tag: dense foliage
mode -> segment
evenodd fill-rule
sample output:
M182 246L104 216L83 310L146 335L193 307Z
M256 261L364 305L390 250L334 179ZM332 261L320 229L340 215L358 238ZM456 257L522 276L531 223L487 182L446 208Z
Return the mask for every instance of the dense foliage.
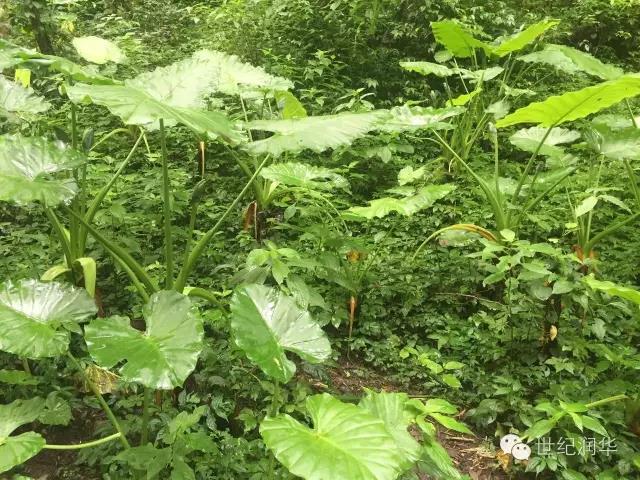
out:
M387 0L317 2L313 0L230 0L223 2L136 0L10 1L0 7L0 429L0 476L10 478L270 479L347 480L519 478L611 480L640 478L640 296L637 258L640 211L638 98L640 87L637 3L632 0L531 1Z

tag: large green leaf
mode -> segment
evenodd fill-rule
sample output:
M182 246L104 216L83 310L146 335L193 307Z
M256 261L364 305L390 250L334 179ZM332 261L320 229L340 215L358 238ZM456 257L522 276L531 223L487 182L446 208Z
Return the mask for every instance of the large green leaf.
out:
M640 75L632 74L579 90L548 98L544 101L532 103L499 120L495 125L499 128L522 123L534 123L549 127L558 125L566 122L583 118L615 104L622 100L640 94Z
M325 334L308 312L297 305L296 300L275 289L260 285L252 284L238 288L231 301L231 324L236 343L246 354L248 358L254 362L268 375L282 382L287 382L292 378L296 370L295 364L287 358L285 351L293 352L308 362L317 363L322 362L329 358L331 351L330 344Z
M263 178L289 186L300 187L315 190L331 190L336 188L343 189L348 188L348 183L346 179L332 170L326 168L313 166L300 163L281 163L271 165L262 169L260 174Z
M454 128L453 124L444 121L461 114L465 111L464 107L454 106L443 108L423 107L415 106L411 107L406 105L392 108L388 113L387 117L382 120L376 128L386 132L400 132L421 129L445 130Z
M90 354L97 364L105 368L111 368L122 361L126 363L118 370L123 379L130 382L138 382L153 389L171 389L182 385L186 378L194 369L202 347L203 327L201 318L194 310L189 298L174 291L162 291L154 294L144 308L143 313L146 324L146 332L141 332L131 327L129 319L122 317L114 317L94 320L85 329L85 338Z
M34 280L24 280L14 285L10 281L0 287L0 349L24 357L31 358L54 357L65 353L68 349L69 331L79 331L78 323L83 322L96 313L97 309L94 302L84 290L57 283L44 283Z
M383 421L388 431L394 439L398 448L400 449L403 455L403 470L409 469L420 457L420 446L416 440L409 434L408 429L415 416L410 414L407 410L406 405L408 398L407 394L394 392L390 393L384 392L377 393L367 389L367 395L360 401L359 406Z
M7 79L2 75L0 75L0 117L5 117L12 121L14 116L28 119L30 116L45 112L50 108L50 104L42 97L35 95L32 89L24 87Z
M447 67L447 66L435 63L423 61L407 61L403 62L400 62L400 66L405 70L421 74L426 76L430 75L434 75L442 78L454 75L458 73L457 69Z
M559 70L572 74L582 72L606 80L613 80L622 76L625 72L618 67L606 64L589 54L571 47L563 45L549 44L541 51L535 52L519 57L520 60L530 63L543 63L553 66Z
M370 201L368 207L351 207L348 212L367 219L378 218L382 218L393 212L406 216L410 216L419 211L432 205L438 200L443 198L455 189L455 185L449 184L433 185L420 188L415 194L402 198L386 197Z
M378 127L378 122L388 117L388 111L382 110L364 113L352 113L348 112L335 115L318 116L281 120L260 120L251 122L246 125L248 129L273 132L273 135L265 139L252 142L246 145L247 150L253 154L260 154L269 153L277 157L285 152L297 153L305 149L321 152L328 149L347 145Z
M622 285L619 285L609 281L601 281L596 279L592 276L583 277L583 281L592 289L602 291L610 295L619 297L630 301L640 306L640 290Z
M308 480L394 480L402 473L403 455L397 446L395 440L387 430L384 422L367 411L354 405L341 402L328 394L309 396L306 401L307 410L313 421L314 428L310 428L287 415L265 418L260 427L260 432L267 446L281 463L293 474Z
M211 50L205 50L195 53L193 57L196 62L212 65L212 78L215 91L230 95L245 94L255 90L264 91L281 91L290 89L294 86L290 80L269 74L263 69L240 61L237 56Z
M52 143L43 138L36 137L4 136L0 138L0 201L8 201L23 204L39 201L48 206L54 206L60 203L69 201L75 196L77 188L73 178L52 178L53 174L68 171L80 165L85 161L84 157L77 152L58 144Z
M432 31L437 42L444 46L452 54L457 57L464 58L473 57L475 50L483 50L488 53L493 49L489 44L477 39L467 30L459 24L451 20L444 20L446 21L431 22Z
M120 83L98 73L94 67L84 67L64 58L53 55L47 55L31 50L22 48L5 41L0 42L0 43L0 67L8 68L24 64L31 66L42 66L52 71L60 73L67 77L77 81L96 84L107 84Z
M552 129L550 133L547 135L548 128L538 127L529 127L531 128L522 129L513 134L509 139L512 144L522 150L527 152L534 153L544 138L544 142L537 153L554 158L559 158L565 155L565 150L557 145L571 143L580 138L580 133L576 131L557 127Z
M585 132L585 138L589 146L597 153L613 160L636 160L640 158L640 129L633 126L627 128L614 130L604 125L599 125L593 124L591 128Z
M38 434L34 432L28 432L15 436L9 435L19 427L37 419L44 407L42 399L38 398L27 400L16 400L9 404L0 405L0 473L6 472L14 467L23 463L38 453L45 445L45 440Z
M125 59L124 55L117 45L110 41L96 36L86 36L84 37L78 37L73 39L72 43L79 55L89 62L97 64L104 64L109 62L122 63Z
M522 49L533 42L548 30L558 25L559 21L553 20L543 20L528 27L520 32L503 39L497 46L492 49L491 53L500 57L503 57L509 54Z
M236 142L242 139L239 133L234 129L226 116L220 112L199 110L190 108L173 107L155 98L141 90L129 86L117 85L99 85L77 84L67 88L67 94L73 103L92 103L107 107L109 111L120 118L125 124L153 126L158 120L163 119L169 123L181 123L199 135L206 135L212 138L220 136L231 142Z

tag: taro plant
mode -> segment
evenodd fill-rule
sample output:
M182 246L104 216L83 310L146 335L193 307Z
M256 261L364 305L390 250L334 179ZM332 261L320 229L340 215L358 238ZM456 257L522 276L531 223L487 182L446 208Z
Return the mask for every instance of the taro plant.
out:
M590 69L606 81L596 85L550 97L543 101L532 103L511 113L504 99L512 90L505 82L499 91L500 99L488 106L481 99L479 87L457 99L452 97L451 104L465 104L467 113L474 109L468 102L478 101L482 112L475 131L459 127L449 138L434 131L436 141L455 163L460 164L482 191L493 214L495 227L489 230L469 224L454 225L448 229L472 230L487 238L498 239L498 232L508 229L517 233L520 223L537 205L576 170L575 158L563 154L560 144L573 142L578 138L574 132L561 128L563 124L582 119L625 100L640 94L640 77L635 74L627 74L592 57L568 48L563 50L570 53L573 71ZM516 52L530 44L555 23L550 21L534 25L500 43L490 44L475 38L472 34L453 22L437 22L432 25L436 38L448 51L447 55L441 54L438 58L449 59L452 55L477 61L478 57L502 57ZM500 138L496 130L524 123L535 124L535 128L518 132L510 139L517 147L532 154L515 179L505 178L506 168L500 161ZM489 177L484 174L470 161L469 155L478 138L487 138L492 146L493 171ZM420 62L406 62L405 68L430 74L439 73L441 77L484 78L463 69L434 64L420 66ZM509 59L510 66L504 69L506 81L518 67L518 61L531 62L538 58L535 53ZM538 163L539 155L549 158L545 163ZM461 135L465 140L461 142L454 140ZM558 63L558 57L551 57ZM466 117L460 117L463 123Z
M465 479L455 468L447 453L436 441L435 428L428 420L434 420L445 427L464 433L471 433L466 426L450 416L457 413L457 409L443 400L433 399L423 403L417 399L411 400L403 393L374 393L369 390L358 406L343 402L327 393L306 398L306 410L313 421L313 429L286 414L281 414L282 398L279 384L292 380L297 367L286 355L286 350L295 353L304 360L314 363L327 361L331 353L329 341L315 320L291 298L274 288L253 284L239 286L231 301L231 327L236 343L244 352L275 383L270 412L260 424L260 432L266 444L277 460L293 474L309 480L332 478L339 480L366 480L395 479L416 466L436 478ZM425 442L421 445L406 431L411 424L417 424L423 432ZM270 478L275 478L273 462L269 471Z
M87 322L97 311L96 305L85 290L57 283L44 283L34 280L25 280L17 284L7 282L0 291L0 313L3 333L0 337L0 350L22 357L28 376L29 360L38 362L48 358L66 357L77 369L85 384L93 393L116 432L99 440L72 445L49 445L39 434L31 432L12 437L8 435L18 427L37 419L47 403L37 398L0 406L0 422L2 426L0 472L5 472L35 455L43 448L58 449L79 449L92 447L118 438L126 450L131 447L124 428L102 395L112 388L96 382L92 372L95 366L83 367L81 361L71 352L70 339L72 334L83 334L82 323ZM194 368L202 347L203 325L189 298L174 291L161 291L154 294L144 309L146 332L133 329L128 318L119 316L95 319L85 326L83 335L90 355L100 367L111 368L119 363L119 377L123 382L140 384L147 388L142 418L141 444L146 444L152 392L156 389L172 389L182 384Z

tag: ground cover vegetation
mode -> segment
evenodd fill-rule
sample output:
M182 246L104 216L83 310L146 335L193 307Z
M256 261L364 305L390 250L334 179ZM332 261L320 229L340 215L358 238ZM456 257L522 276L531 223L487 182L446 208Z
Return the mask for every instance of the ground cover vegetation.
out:
M540 478L570 480L640 479L640 298L638 260L640 121L640 71L637 4L631 0L469 2L465 0L286 1L8 0L0 10L0 479L272 479L343 480Z

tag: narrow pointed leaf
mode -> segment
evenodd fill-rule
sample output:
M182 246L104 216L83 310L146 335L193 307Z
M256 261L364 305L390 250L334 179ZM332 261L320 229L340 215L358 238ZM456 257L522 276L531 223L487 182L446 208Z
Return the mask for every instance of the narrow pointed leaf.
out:
M105 368L111 368L120 363L125 362L118 370L123 379L130 382L138 382L150 388L161 389L171 389L182 385L186 378L194 369L202 347L203 329L202 320L193 309L190 299L174 291L161 291L153 295L143 310L147 331L141 332L131 327L129 319L122 317L115 317L94 320L85 329L85 338L90 354L97 364Z
M522 49L536 40L548 30L559 24L559 21L553 20L544 20L535 24L531 25L522 31L504 39L499 45L492 50L492 54L502 57L514 52Z
M29 358L38 358L59 356L67 352L69 340L69 330L78 331L77 324L86 320L97 312L95 303L84 290L57 283L44 283L34 280L24 280L14 285L9 282L0 287L0 350Z
M260 427L260 432L267 446L281 463L293 474L308 480L392 480L397 478L402 471L403 457L393 438L388 432L383 421L361 408L354 405L343 403L327 394L307 397L307 410L313 421L314 428L310 428L287 415L265 418Z
M75 196L77 189L75 182L69 178L53 178L54 174L68 171L82 164L85 160L81 154L58 144L52 143L42 138L35 137L5 136L0 138L0 201L8 201L23 204L38 201L48 206L54 206L60 203L67 202Z
M534 123L549 127L558 125L566 122L584 118L603 109L611 106L623 100L640 94L640 75L627 75L614 80L604 82L594 86L556 96L552 96L541 102L535 102L522 108L495 123L498 128L523 123Z
M91 63L100 64L104 64L109 62L122 63L125 59L124 55L117 45L110 41L96 36L76 37L72 42L74 47L80 56Z
M236 343L246 354L248 358L254 362L268 375L282 382L288 382L296 371L295 364L287 358L285 351L293 352L308 362L317 363L322 362L329 358L331 351L330 345L326 335L306 310L299 307L293 298L285 295L275 289L260 285L253 284L240 287L235 293L231 301L231 324Z

